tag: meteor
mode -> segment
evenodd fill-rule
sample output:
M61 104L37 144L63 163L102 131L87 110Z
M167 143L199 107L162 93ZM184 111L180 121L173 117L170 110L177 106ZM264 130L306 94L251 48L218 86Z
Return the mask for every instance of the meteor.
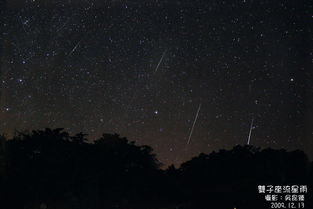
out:
M254 118L252 118L252 119L249 132L248 138L247 145L250 145L250 141L253 127Z
M191 129L187 143L188 145L190 142L191 138L194 128L195 125L201 108L201 104L200 102L195 118Z
M68 19L61 27L57 28L56 33L57 31L57 33L67 25L70 19Z
M165 50L162 55L160 61L159 61L157 66L156 67L156 68L154 72L156 73L159 67L162 62L165 55L167 51L168 50Z
M79 41L68 55L69 56L74 53L74 52L77 48L81 42L82 41Z

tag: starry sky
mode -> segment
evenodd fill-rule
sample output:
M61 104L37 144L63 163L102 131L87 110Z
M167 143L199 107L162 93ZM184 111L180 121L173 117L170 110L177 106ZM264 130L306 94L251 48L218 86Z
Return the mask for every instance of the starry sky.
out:
M312 35L313 8L309 1L263 0L178 0L114 0L110 1L86 0L11 0L1 2L0 66L1 73L0 130L10 135L16 130L63 127L72 134L82 131L89 134L88 139L93 140L105 133L117 133L137 143L151 145L159 160L167 165L173 163L177 165L202 152L208 153L214 150L228 149L238 144L245 145L251 129L250 144L254 146L305 150L308 154L313 153L313 77L311 72L313 60Z

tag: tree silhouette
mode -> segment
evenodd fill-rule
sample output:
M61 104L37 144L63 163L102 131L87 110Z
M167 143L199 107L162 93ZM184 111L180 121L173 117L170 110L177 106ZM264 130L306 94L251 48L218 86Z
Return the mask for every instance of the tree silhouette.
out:
M266 202L257 193L257 186L261 184L285 185L296 184L313 185L313 177L312 164L303 152L298 150L290 152L285 150L263 149L250 146L236 146L230 150L221 150L207 154L202 153L176 168L173 165L164 170L160 169L160 163L156 158L151 147L144 145L139 146L123 137L116 134L104 134L98 139L93 142L88 142L85 134L81 132L72 136L61 128L53 129L47 129L20 133L8 140L1 136L0 151L0 206L5 209L36 208L67 208L71 209L84 208L98 209L103 208L185 208L234 208L267 208ZM308 194L307 205L313 200L312 195Z

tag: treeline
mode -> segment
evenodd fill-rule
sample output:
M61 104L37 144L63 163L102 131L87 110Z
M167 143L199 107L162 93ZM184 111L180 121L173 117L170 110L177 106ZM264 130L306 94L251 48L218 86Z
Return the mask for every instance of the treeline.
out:
M269 208L269 203L265 201L264 194L258 194L258 185L307 185L309 191L306 195L305 203L308 208L312 206L312 194L313 179L312 164L303 152L298 150L290 152L284 150L262 149L250 146L237 146L230 150L222 150L208 154L202 154L182 164L180 168L171 166L164 170L160 169L161 164L156 158L151 147L147 146L139 146L116 134L104 134L92 143L88 142L85 134L81 133L72 136L62 129L46 129L19 134L9 140L2 136L0 146L0 208L7 209L51 209L93 209L116 208L126 209L147 208L189 209L194 208Z

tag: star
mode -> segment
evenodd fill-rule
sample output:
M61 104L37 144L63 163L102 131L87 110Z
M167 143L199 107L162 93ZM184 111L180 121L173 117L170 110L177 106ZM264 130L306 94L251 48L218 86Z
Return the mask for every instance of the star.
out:
M307 18L313 16L301 3L287 4L284 0L268 1L265 8L262 2L255 1L255 6L261 9L255 11L245 0L235 3L211 4L205 1L194 1L193 5L166 0L147 3L113 0L111 4L90 3L86 6L86 1L75 1L75 7L65 3L46 4L41 0L31 4L21 0L14 0L14 4L8 4L3 23L3 41L0 58L1 62L0 101L2 118L0 130L7 133L14 133L14 129L30 129L62 126L73 134L83 132L90 135L90 139L95 139L105 132L115 132L139 143L152 146L160 161L166 164L185 161L202 152L207 153L237 144L246 144L248 122L254 117L259 128L253 130L252 137L254 145L262 147L272 145L269 139L275 137L276 144L287 149L301 148L310 151L310 134L301 134L304 129L309 133L313 132L309 113L312 84L309 82L310 62L304 62L304 58L313 56L312 52L305 50L310 42L307 27ZM188 152L184 153L178 148L186 145L188 134L193 133ZM195 123L197 108L200 102L203 106L199 114L199 121ZM222 5L224 11L232 11L226 16L218 12ZM287 17L289 24L282 24ZM47 13L50 9L54 14Z

